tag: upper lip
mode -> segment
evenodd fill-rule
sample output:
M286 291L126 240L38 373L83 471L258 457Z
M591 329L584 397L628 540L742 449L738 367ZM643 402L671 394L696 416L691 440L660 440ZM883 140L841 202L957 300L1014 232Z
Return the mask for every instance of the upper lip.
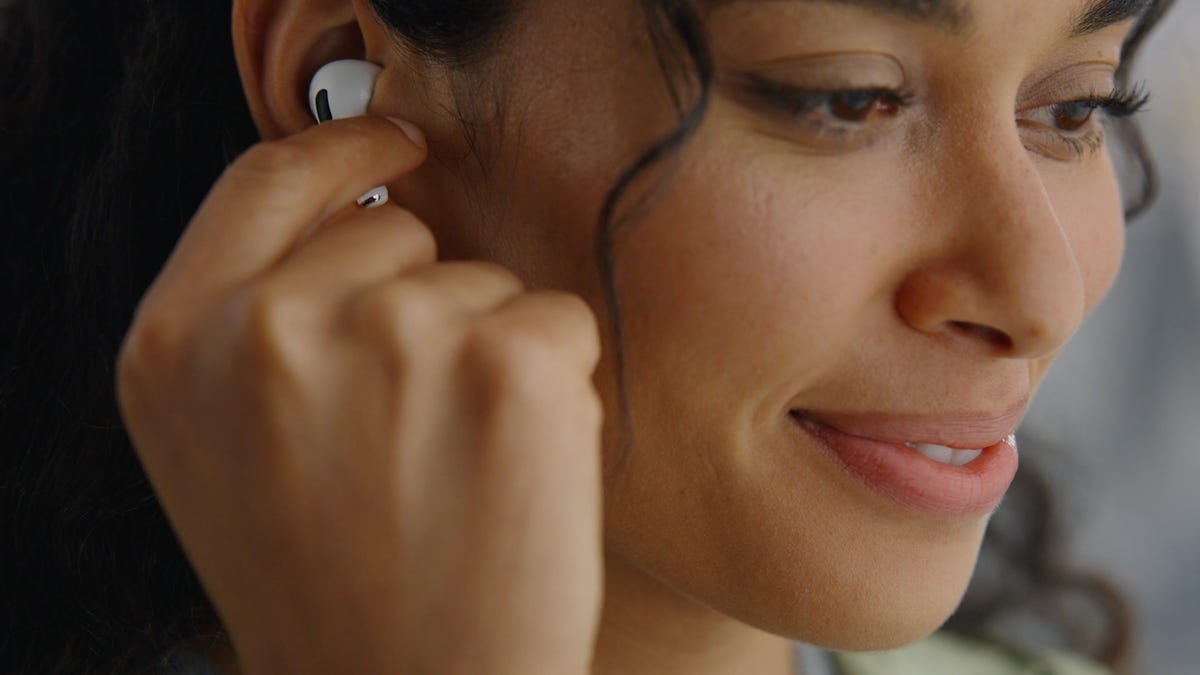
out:
M937 414L902 414L883 412L842 412L802 410L792 410L793 414L850 435L877 441L896 444L909 443L935 444L955 449L980 449L995 445L1014 433L1028 407L1028 396L1015 404L998 412L972 412Z

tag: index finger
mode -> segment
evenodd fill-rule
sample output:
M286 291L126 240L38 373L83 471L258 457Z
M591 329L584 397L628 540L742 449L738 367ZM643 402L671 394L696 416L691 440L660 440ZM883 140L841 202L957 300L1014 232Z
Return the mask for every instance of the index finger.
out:
M409 132L387 118L365 116L330 121L281 140L259 143L235 160L223 173L203 201L160 274L158 285L205 293L236 287L274 266L314 224L322 222L374 186L383 185L422 164L428 151L419 131Z

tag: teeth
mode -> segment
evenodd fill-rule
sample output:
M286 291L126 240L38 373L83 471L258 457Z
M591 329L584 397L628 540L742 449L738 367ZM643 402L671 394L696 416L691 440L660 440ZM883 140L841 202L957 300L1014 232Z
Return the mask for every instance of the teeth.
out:
M955 466L963 466L975 460L982 454L982 450L973 449L957 450L941 445L921 443L905 443L906 446L920 453L930 459L940 463Z
M952 464L956 466L963 466L970 463L982 455L982 449L975 449L973 450L963 450L955 451L952 460Z

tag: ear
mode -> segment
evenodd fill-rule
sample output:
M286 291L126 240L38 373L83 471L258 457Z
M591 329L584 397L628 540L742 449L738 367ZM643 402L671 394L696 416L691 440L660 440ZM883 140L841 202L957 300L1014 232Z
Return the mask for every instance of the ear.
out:
M313 75L324 63L345 58L362 59L385 66L384 59L394 58L393 41L372 12L366 0L234 0L232 19L232 36L238 70L253 119L261 137L266 140L278 139L298 132L314 124L307 101L308 86Z

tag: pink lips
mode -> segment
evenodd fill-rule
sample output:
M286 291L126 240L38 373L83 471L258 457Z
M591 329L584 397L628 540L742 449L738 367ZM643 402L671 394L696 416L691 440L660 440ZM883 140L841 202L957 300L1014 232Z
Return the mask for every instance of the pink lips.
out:
M1014 478L1018 464L1016 443L1012 435L1025 411L1027 400L998 415L969 415L950 417L906 416L882 414L791 412L798 429L825 451L845 470L875 491L913 512L936 517L976 517L988 514L997 506ZM957 449L982 449L982 455L964 466L953 466L935 461L906 446L905 442L934 444Z

